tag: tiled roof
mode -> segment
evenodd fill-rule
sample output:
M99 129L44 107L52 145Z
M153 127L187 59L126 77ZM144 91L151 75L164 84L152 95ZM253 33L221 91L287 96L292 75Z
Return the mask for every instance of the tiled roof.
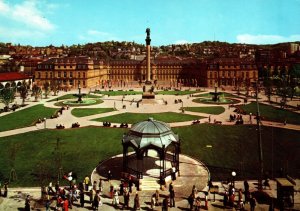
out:
M21 73L15 72L8 72L4 73L0 73L0 82L11 81L20 80L29 79L30 77L25 75Z

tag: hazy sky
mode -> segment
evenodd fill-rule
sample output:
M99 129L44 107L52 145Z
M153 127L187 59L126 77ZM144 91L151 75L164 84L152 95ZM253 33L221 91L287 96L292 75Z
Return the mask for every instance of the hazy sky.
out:
M134 41L138 43L145 43L145 29L150 26L151 30L152 45L163 45L179 43L189 43L216 40L230 42L265 44L300 40L300 0L0 0L0 42L11 42L15 44L28 44L37 46L54 45L68 45L111 40L124 41Z

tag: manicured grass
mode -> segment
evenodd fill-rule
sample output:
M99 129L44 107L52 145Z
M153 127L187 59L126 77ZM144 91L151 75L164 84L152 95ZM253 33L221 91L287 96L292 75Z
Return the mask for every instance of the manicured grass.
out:
M137 114L138 113L124 113L107 117L99 118L93 120L96 121L104 122L106 121L114 123L123 123L125 122L131 124L142 121L146 120L150 117L152 117L156 120L165 122L169 123L174 122L180 122L189 121L197 119L201 119L201 117L193 115L183 114L170 112L166 112L164 113L149 113L145 114L141 113Z
M220 106L213 106L209 107L185 107L183 108L187 111L197 112L202 113L213 114L217 115L223 113L225 111L224 107Z
M264 120L267 120L280 122L284 122L285 118L287 121L287 123L296 124L300 124L300 114L295 112L285 110L268 105L263 104L259 104L260 113ZM243 106L241 106L239 107L248 113L251 113L256 114L257 112L257 107L255 102L251 102L250 104Z
M74 94L67 94L62 96L61 96L48 101L49 102L64 100L69 99L77 99L77 97L75 96L72 95ZM100 98L100 96L95 95L91 94L87 94L81 99L90 98Z
M60 138L60 147L62 158L62 166L64 172L76 172L78 176L78 181L82 181L85 175L90 175L92 171L100 161L122 152L122 146L121 142L122 136L125 131L122 129L94 127L89 127L87 128L57 130L44 130L7 137L0 138L0 153L1 157L0 162L0 180L3 181L3 177L7 178L11 169L10 165L11 161L10 153L15 147L16 155L14 165L18 178L18 182L14 182L9 186L38 186L40 182L39 177L40 173L48 175L53 182L57 180L55 167L56 165L55 159L57 138ZM40 172L40 165L45 171Z
M33 125L38 119L49 118L53 115L55 114L58 109L52 108L47 108L40 104L41 105L36 105L25 109L23 110L18 110L10 114L3 116L0 117L0 131L5 131L20 128L27 127Z
M119 91L95 91L94 93L100 94L113 96L128 95L135 95L142 94L142 92L140 91L127 91L123 90L125 91L117 90Z
M172 90L168 91L155 91L155 94L162 95L188 95L196 93L198 93L201 91L187 91L189 90L181 91L177 91Z
M180 127L172 129L179 134L182 139L181 143L182 153L192 156L204 162L208 167L211 173L213 180L225 180L231 176L232 169L237 172L237 179L242 179L249 178L256 179L259 173L258 166L258 150L256 126L248 126L244 125L240 126L224 126L209 124L202 124L186 127ZM300 178L300 135L299 131L289 130L280 128L262 127L262 139L264 168L265 172L269 172L270 176L278 177L280 168L284 169L285 173L293 177ZM211 144L211 148L205 147Z
M76 172L78 176L78 181L82 181L85 175L90 175L99 162L112 156L122 153L122 146L121 141L123 134L129 129L96 127L81 128L60 130L43 130L6 137L0 138L0 181L7 179L11 168L11 161L15 160L14 167L18 177L18 181L10 183L10 186L39 186L39 180L40 170L44 168L43 173L48 174L50 178L49 180L55 181L56 176L55 165L55 150L57 138L60 137L60 146L62 157L62 165L64 172ZM204 162L208 166L213 180L225 180L231 176L232 169L237 172L237 179L255 179L258 175L258 152L256 132L256 126L224 126L209 124L201 124L184 127L173 128L174 132L179 134L181 141L181 145L182 153L189 155ZM300 135L298 131L277 128L263 127L262 132L263 154L265 171L277 178L279 169L282 167L286 173L295 178L300 178L300 154L298 153L300 148ZM11 151L15 151L15 159L11 156ZM205 147L211 144L211 148Z
M61 101L54 104L56 106L65 106L69 105L71 107L77 107L86 106L99 104L103 103L103 100L99 99L92 99L96 101L92 103L86 103L78 104L80 103L76 104L67 104L63 102L65 101Z
M80 117L93 115L103 113L114 111L116 110L113 108L76 108L71 111L72 115L77 116L75 117Z

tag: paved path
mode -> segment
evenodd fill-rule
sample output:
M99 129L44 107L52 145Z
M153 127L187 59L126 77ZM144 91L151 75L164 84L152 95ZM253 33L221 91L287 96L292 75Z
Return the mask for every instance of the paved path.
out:
M123 96L109 96L105 95L103 97L104 103L90 106L87 108L111 108L115 107L117 111L110 112L77 118L71 114L72 108L68 110L64 110L62 115L58 118L54 119L47 119L46 123L40 123L35 126L0 132L0 137L10 136L16 134L29 132L47 128L48 129L55 129L57 124L63 124L66 128L70 128L73 123L79 122L81 126L102 126L102 122L93 121L93 119L129 112L134 113L148 113L171 112L181 113L180 109L182 106L187 107L198 107L217 106L221 106L225 108L224 112L218 115L211 115L204 113L186 111L184 113L206 118L199 120L203 123L208 123L208 118L210 115L211 121L221 121L223 125L234 125L234 122L229 122L229 115L234 113L234 108L229 108L228 105L215 105L201 104L193 102L194 97L190 97L189 95L178 96L170 95L157 95L156 98L157 103L151 104L141 102L138 108L136 102L143 96L139 95L128 95L124 97L123 102L122 100ZM47 107L58 108L54 104L57 102L46 102L52 99L54 99L67 93L65 92L60 92L58 96L49 96L49 99L43 99L39 102L30 101L26 102L29 105L21 109L23 109L42 103ZM300 130L300 125L288 124L284 125L278 122L262 121L262 125L284 128L296 130ZM187 126L192 124L192 121L186 121L184 122L176 122L170 123L171 127ZM300 104L300 100L299 99L288 102L293 106ZM244 124L250 124L248 115L244 115ZM266 101L267 99L264 95L259 95L261 101ZM184 103L174 103L174 99L180 100ZM113 123L113 125L119 126L121 124ZM167 106L162 102L168 101ZM8 113L2 113L0 116L6 115ZM124 104L127 109L122 109ZM255 119L251 123L256 124ZM271 99L275 101L276 96ZM255 101L250 99L248 102ZM211 91L209 89L205 92ZM241 102L237 104L244 104ZM85 93L87 90L83 90Z

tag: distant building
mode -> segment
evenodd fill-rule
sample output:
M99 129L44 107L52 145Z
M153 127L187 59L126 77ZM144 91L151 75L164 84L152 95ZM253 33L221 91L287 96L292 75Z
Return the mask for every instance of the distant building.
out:
M11 87L15 87L20 86L23 81L27 82L30 86L32 83L31 78L28 76L21 73L15 72L6 72L4 73L0 73L0 89L3 89L4 87L8 88Z
M239 86L243 83L245 85L257 80L258 78L258 70L254 61L252 60L246 60L234 58L222 58L218 59L214 59L207 62L207 82L206 86L211 87L217 84L220 86Z
M61 88L66 89L70 89L78 87L78 85L85 88L99 85L105 81L106 81L109 74L108 70L108 66L104 64L104 62L100 60L95 60L88 57L68 57L64 58L53 58L38 64L37 69L35 72L35 83L41 87L45 82L54 83L58 83Z

